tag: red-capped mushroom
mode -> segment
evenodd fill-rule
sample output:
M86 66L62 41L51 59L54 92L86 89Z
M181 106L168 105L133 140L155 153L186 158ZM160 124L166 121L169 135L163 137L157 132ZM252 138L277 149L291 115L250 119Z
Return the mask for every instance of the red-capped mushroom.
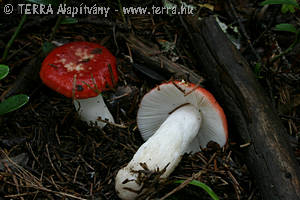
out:
M170 175L178 164L185 153L194 153L200 151L200 147L206 147L207 143L211 141L218 143L221 147L225 145L228 137L227 124L226 118L224 112L210 92L202 88L190 83L176 81L162 84L152 90L144 96L141 102L137 117L137 124L143 138L146 142L141 146L127 166L118 171L115 181L115 188L120 198L129 200L137 198L149 189L144 183L147 181L143 175L146 166L147 170L154 172L158 169L163 171L161 178L165 178Z
M80 115L82 120L95 123L102 128L106 124L97 120L100 117L109 121L114 122L114 120L103 100L101 92L111 89L116 85L118 78L116 67L116 59L106 48L98 44L89 42L72 42L56 48L48 54L48 55L44 60L41 67L40 76L45 85L67 97L75 99L74 104Z

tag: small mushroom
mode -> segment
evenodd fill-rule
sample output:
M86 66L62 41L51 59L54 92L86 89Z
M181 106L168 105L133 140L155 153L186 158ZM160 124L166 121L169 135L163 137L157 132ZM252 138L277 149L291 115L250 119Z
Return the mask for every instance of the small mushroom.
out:
M223 110L210 92L200 87L190 83L176 81L162 84L153 89L144 96L141 102L137 117L137 121L138 127L143 138L146 142L139 148L130 162L123 168L118 173L115 180L115 188L120 198L127 200L136 199L147 191L147 187L145 177L145 167L151 172L163 171L160 178L165 178L169 176L178 164L185 153L194 153L200 151L200 147L205 148L207 144L211 141L218 143L221 147L225 145L228 137L227 124L226 118Z
M98 44L89 42L72 42L56 48L51 52L48 55L44 60L40 72L40 76L43 82L49 87L57 92L62 94L67 97L74 99L74 105L82 120L87 121L88 123L92 122L100 127L104 127L107 123L100 122L97 118L105 119L111 122L115 122L103 100L101 92L111 89L116 85L118 78L116 67L116 59L106 48Z

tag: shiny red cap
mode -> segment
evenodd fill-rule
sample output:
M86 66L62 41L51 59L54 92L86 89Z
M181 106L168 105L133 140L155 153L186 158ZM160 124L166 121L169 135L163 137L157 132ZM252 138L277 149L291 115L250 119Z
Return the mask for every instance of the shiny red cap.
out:
M40 72L40 76L45 85L67 97L73 97L78 99L82 99L97 96L100 92L111 89L116 85L118 78L116 67L116 58L104 47L98 44L89 42L72 42L56 48L51 52L48 55L44 60Z

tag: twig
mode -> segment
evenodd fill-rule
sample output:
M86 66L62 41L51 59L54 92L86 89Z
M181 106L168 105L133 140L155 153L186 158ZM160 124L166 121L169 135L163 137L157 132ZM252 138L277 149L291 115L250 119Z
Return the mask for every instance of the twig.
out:
M200 76L194 71L187 67L177 63L175 63L170 60L166 57L162 55L156 55L156 52L157 53L161 52L156 48L154 44L147 42L146 42L132 34L127 35L121 34L119 34L122 38L126 40L128 46L132 52L136 63L137 63L142 60L144 64L142 64L161 74L167 74L168 76L172 76L177 79L181 79L189 77L189 80L194 83L198 83L201 79L203 82L203 78ZM155 55L157 56L149 56L151 55Z
M37 157L34 153L30 144L31 143L26 142L26 145L29 150L31 153L31 154L36 162L40 165L40 163Z
M0 150L0 157L5 157L9 162L13 164L13 165L16 169L17 172L15 172L16 177L20 180L25 182L25 185L21 185L20 187L27 188L33 188L38 190L41 191L56 194L54 195L62 197L60 196L68 197L80 200L85 200L87 199L83 198L70 194L64 192L56 191L51 190L43 186L40 180L28 171L14 162L14 161L10 159L8 155L1 149ZM11 196L9 195L7 196L3 196L6 197Z
M36 194L39 192L37 191L33 192L29 192L17 194L9 195L4 196L7 198L14 198L26 196Z
M282 114L280 114L279 117L290 119L297 121L300 121L300 117L293 116Z
M103 122L116 127L120 128L127 129L128 127L124 125L113 123L106 120L104 120L99 117L98 118L97 120L101 122Z
M118 55L119 53L119 46L117 42L116 31L116 26L114 25L112 30L113 32L113 37L115 45L117 49L115 54Z
M51 166L56 173L56 174L60 180L61 181L63 181L63 179L58 172L56 168L55 168L50 156L48 146L48 144L46 144L46 147L45 145L47 156Z
M177 187L170 192L166 194L166 195L161 198L160 199L160 200L164 200L165 199L176 192L182 189L186 186L193 180L198 178L205 172L203 171L199 171L199 172L195 174L191 177L190 177L183 182Z
M191 90L188 92L183 95L186 96L187 96L197 89L199 87L200 87L201 82L203 82L203 80L199 80L197 84L195 84L195 87Z
M235 190L237 197L238 200L242 199L240 197L242 187L241 189L241 187L233 175L229 170L227 173L231 180L233 184L233 186Z
M73 180L73 183L76 183L77 175L80 168L80 165L78 165L78 167L76 169Z
M94 171L95 169L83 158L81 154L79 154L79 158L84 162L87 167Z
M241 21L233 5L231 0L229 0L229 5L233 14L237 21L239 25L241 32L245 38L253 53L258 61L259 63L261 60L261 58L256 51L253 46L251 42L250 38L247 33L245 28L241 22Z
M185 94L185 90L183 89L179 86L173 81L172 82L172 83L178 90L184 94Z

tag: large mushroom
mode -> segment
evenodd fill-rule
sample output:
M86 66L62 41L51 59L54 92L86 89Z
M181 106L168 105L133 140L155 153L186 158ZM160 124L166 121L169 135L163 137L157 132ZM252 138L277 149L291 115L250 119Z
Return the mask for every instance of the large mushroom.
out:
M111 89L116 85L118 78L116 67L116 59L106 48L96 43L86 42L72 42L56 48L48 54L48 55L44 60L40 72L40 76L42 80L47 86L69 98L73 98L75 107L77 109L82 120L96 124L100 127L104 127L106 123L101 122L97 119L100 117L104 120L115 122L112 116L104 102L101 92Z
M146 142L139 148L130 162L123 168L118 173L115 180L115 188L120 198L128 200L135 199L147 191L147 185L145 185L145 175L143 175L146 169L153 172L161 170L162 172L161 178L165 178L170 175L178 164L185 153L194 153L200 151L200 147L205 148L208 142L213 141L217 143L222 147L226 144L228 136L226 117L222 109L215 99L212 94L205 89L190 83L175 81L162 84L148 92L143 98L138 111L137 120L138 127L143 138Z

